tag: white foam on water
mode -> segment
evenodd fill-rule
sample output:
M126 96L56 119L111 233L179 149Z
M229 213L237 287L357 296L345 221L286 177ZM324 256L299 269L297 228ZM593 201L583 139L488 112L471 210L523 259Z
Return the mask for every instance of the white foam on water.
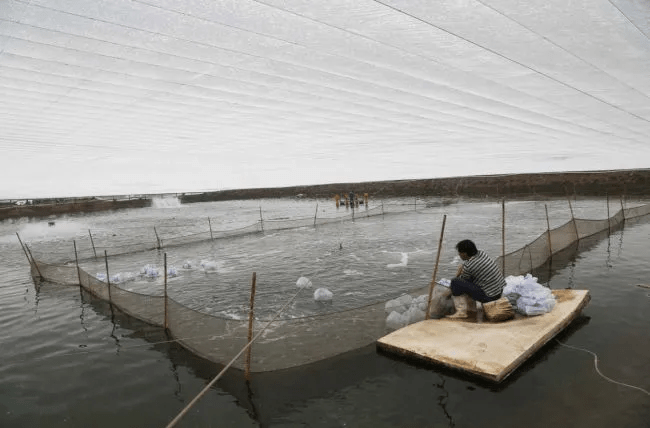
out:
M46 220L36 223L27 223L21 226L18 232L23 242L28 241L52 241L64 239L73 239L79 236L87 236L88 226L84 223L74 222L67 220ZM2 240L11 241L17 240L16 234L4 236ZM54 225L50 226L47 222L54 221Z
M408 253L402 252L401 255L401 259L400 263L394 264L389 264L388 263L387 268L393 268L406 267L408 264Z
M178 197L174 196L161 196L152 198L152 207L160 209L173 208L178 208L183 207Z

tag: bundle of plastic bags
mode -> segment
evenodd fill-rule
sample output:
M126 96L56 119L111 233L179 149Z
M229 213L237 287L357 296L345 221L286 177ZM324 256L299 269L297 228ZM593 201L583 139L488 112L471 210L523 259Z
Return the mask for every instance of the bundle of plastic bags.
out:
M518 313L529 316L539 315L550 312L556 306L556 300L550 289L538 283L537 278L527 273L525 276L509 276L505 278L506 284L503 290L503 296L507 297Z
M428 296L424 295L414 298L410 294L405 294L397 298L386 302L385 307L386 312L389 314L386 320L386 325L388 329L395 330L405 326L425 319L425 314Z

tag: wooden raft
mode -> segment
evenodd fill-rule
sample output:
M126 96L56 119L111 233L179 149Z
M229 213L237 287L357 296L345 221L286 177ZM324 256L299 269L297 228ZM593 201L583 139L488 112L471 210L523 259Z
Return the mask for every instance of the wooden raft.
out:
M500 323L480 322L476 319L458 320L444 318L439 320L425 320L397 330L377 340L377 347L390 353L411 357L430 362L439 364L497 382L501 382L527 359L572 322L589 302L590 298L588 290L566 290L553 290L557 303L552 312L537 316L527 317L518 315L515 319Z

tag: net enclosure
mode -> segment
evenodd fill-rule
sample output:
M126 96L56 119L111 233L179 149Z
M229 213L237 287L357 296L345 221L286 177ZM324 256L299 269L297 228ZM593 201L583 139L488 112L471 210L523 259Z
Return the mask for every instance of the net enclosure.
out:
M248 342L248 320L229 318L207 314L188 307L166 295L150 295L126 290L122 286L98 279L72 262L49 263L40 256L30 258L32 275L50 282L67 285L79 285L97 297L106 301L128 314L153 325L163 327L183 346L194 353L215 363L224 364L232 359ZM371 344L390 331L386 324L386 300L339 312L278 320L273 322L252 345L251 372L273 371L311 363ZM626 220L650 214L650 204L622 209L609 218L601 220L586 220L573 218L564 224L544 232L530 243L496 260L503 267L505 275L519 275L533 271L546 263L556 254L574 245L580 240L602 232L620 228ZM383 206L332 219L302 218L283 221L266 221L261 219L255 224L227 231L197 231L184 236L162 235L163 245L180 245L207 239L299 227L314 226L321 223L350 220L354 216L370 216L399 213L416 207L394 205L389 208ZM253 329L254 335L269 323L269 319L255 319ZM411 289L408 294L415 296L428 293L428 286ZM128 251L143 250L145 246L116 247ZM246 362L241 358L234 362L234 367L243 369ZM89 256L87 247L79 252Z

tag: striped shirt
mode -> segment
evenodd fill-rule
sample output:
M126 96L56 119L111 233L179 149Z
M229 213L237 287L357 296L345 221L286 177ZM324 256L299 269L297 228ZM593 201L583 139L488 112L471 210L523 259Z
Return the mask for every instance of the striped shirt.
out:
M480 250L468 260L464 262L462 272L459 278L464 280L473 282L482 289L488 296L493 297L501 295L503 289L506 284L505 280L497 264L488 256Z

